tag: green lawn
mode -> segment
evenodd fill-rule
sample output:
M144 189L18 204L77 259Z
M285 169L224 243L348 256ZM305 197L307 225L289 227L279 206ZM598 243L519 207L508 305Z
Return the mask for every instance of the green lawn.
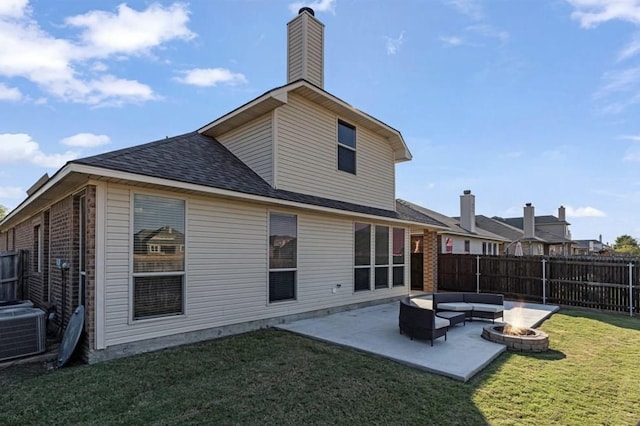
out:
M406 367L394 362L275 330L265 330L180 348L89 366L73 367L35 376L0 371L0 424L193 424L284 424L299 425L322 424L460 424L587 425L591 424L634 425L640 420L640 319L563 309L540 327L549 334L551 351L540 354L504 354L466 384Z

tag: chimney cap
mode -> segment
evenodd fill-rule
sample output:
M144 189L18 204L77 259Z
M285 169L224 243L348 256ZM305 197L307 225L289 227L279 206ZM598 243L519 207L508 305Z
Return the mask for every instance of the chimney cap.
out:
M527 207L531 207L532 205L532 203L527 203L525 204Z
M314 10L310 7L301 7L299 10L298 14L301 14L306 11L307 12L311 14L311 16L315 16Z
M464 195L468 195L471 194L471 190L464 190L463 193Z

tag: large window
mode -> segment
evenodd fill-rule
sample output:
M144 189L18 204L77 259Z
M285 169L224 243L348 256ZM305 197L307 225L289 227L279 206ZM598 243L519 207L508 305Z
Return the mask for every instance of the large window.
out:
M354 272L354 291L370 290L371 270L371 224L355 223L354 232L355 269Z
M297 250L297 216L292 214L271 213L269 224L270 237L269 244L269 301L271 302L296 299Z
M392 286L404 286L405 256L405 230L402 228L393 228L393 242L392 253L393 263Z
M141 319L184 314L185 259L184 250L180 249L185 245L185 201L181 200L147 195L135 194L134 199L133 274L133 319Z
M342 121L338 121L338 168L339 170L354 174L356 173L356 128Z
M389 228L385 226L375 226L375 288L387 288L389 285Z
M373 288L377 289L390 288L390 282L394 286L405 286L405 230L401 228L390 228L385 226L355 223L354 230L354 291L370 290L373 283Z

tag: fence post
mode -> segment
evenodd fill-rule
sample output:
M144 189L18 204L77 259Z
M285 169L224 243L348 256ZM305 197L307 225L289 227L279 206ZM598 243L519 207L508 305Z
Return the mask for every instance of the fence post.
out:
M633 315L633 264L631 261L628 265L629 271L629 313L632 318Z
M546 263L547 261L544 257L542 260L542 296L543 304L546 304L546 280L547 282L546 275Z
M476 284L477 290L476 288L477 293L480 293L480 256L476 256Z

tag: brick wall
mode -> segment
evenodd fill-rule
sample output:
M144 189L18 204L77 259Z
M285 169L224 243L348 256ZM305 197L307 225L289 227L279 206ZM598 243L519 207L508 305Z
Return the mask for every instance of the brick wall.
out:
M73 300L72 296L73 283L77 276L73 272L77 268L72 261L72 241L73 219L73 197L70 196L62 200L51 206L50 211L49 225L50 229L50 286L51 298L50 302L56 306L57 313L56 318L56 324L60 327L60 320L63 319L63 327L66 325L71 314ZM62 259L69 262L69 269L64 270L56 266L56 259Z
M85 191L86 220L85 235L85 243L86 265L85 269L86 273L85 284L85 332L80 344L83 357L86 361L90 351L96 348L95 343L95 250L96 210L96 190L95 186L88 186ZM78 211L78 220L79 218L79 209Z
M437 274L438 244L437 242L438 236L436 232L425 230L423 236L423 291L431 293L432 292L437 292L437 282L438 272Z

